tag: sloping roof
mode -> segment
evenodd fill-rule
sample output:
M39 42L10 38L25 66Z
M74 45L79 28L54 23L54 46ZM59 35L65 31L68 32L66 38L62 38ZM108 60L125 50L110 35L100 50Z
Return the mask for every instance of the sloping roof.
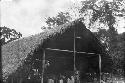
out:
M44 43L44 41L45 41L50 38L55 37L55 35L62 34L68 29L71 28L75 28L71 26L75 26L77 24L82 24L82 22L80 21L74 21L70 23L67 23L63 25L56 27L55 28L50 30L45 30L47 31L34 35L33 35L29 37L22 38L18 40L14 41L11 42L2 46L2 67L3 77L6 77L17 70L17 68L21 66L21 64L22 66L24 61L28 56L29 55L33 55L34 50L38 48L38 47Z
M67 23L63 25L56 27L55 28L48 31L47 30L44 32L34 35L33 35L29 37L22 38L18 40L10 42L9 43L2 46L2 67L3 77L5 77L14 72L17 68L23 64L23 62L27 57L27 55L32 55L34 50L41 44L42 44L44 40L57 34L57 33L61 34L61 33L65 32L66 29L69 28L75 24L76 24L76 21L75 21L71 23Z

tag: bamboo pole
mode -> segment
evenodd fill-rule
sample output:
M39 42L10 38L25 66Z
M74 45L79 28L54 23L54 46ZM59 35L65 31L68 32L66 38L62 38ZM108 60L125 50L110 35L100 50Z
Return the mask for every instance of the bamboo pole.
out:
M74 51L73 49L74 57L74 71L76 71L76 64L75 66L76 60L76 40L75 35L76 37L75 28L74 26Z
M76 37L75 28L74 26L74 30L73 37L74 35L73 40L74 45L73 46L74 50L73 48L74 60L74 71L75 83L77 83L76 74L76 70L77 72L76 67Z
M42 66L42 70L41 79L41 83L43 83L44 78L43 80L44 75L45 65L45 50L43 48L43 55Z
M13 78L12 76L11 81L13 83Z
M101 83L101 55L99 53L99 73L100 73L99 77L100 83Z

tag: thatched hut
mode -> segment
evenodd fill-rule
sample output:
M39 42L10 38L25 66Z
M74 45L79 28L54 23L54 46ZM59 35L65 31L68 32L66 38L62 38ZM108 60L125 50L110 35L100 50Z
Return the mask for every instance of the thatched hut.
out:
M13 41L9 43L2 46L2 69L3 77L6 78L10 76L11 78L12 76L19 77L24 76L24 74L27 76L29 76L25 74L29 74L28 71L30 71L34 66L34 69L36 65L42 66L42 63L33 64L38 61L42 61L43 57L43 51L45 51L45 60L48 61L49 61L49 65L46 69L45 71L46 75L49 74L49 75L66 74L66 72L72 72L74 69L74 34L75 36L75 51L80 52L78 53L75 52L76 56L75 65L76 65L76 69L80 71L81 73L81 78L83 73L93 71L98 72L99 70L99 66L98 54L101 54L102 58L102 71L108 71L106 67L107 63L110 62L111 59L106 54L104 47L99 41L85 26L81 21L73 21L75 22L67 23L66 24L53 28L55 29L47 30L46 31L32 36L19 39L20 40ZM75 30L75 35L74 33ZM43 69L39 70L40 71Z

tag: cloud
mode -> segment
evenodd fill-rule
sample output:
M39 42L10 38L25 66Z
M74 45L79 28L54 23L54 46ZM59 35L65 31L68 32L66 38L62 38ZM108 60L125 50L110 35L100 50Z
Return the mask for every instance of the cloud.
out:
M3 1L0 3L1 5L1 25L3 26L7 26L7 27L16 29L16 30L21 32L24 36L28 36L35 33L41 32L41 26L42 26L46 23L44 23L46 15L47 16L52 16L56 15L59 11L62 11L69 7L69 1L71 0L64 0L66 1L62 0L13 0L9 1L5 0L7 1Z

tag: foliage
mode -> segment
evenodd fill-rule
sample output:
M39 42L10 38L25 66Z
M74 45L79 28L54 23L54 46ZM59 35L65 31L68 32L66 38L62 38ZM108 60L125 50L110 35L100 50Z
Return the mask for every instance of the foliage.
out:
M82 7L80 11L82 15L84 13L88 10L93 10L91 19L88 20L90 20L89 27L90 29L92 25L93 26L95 22L99 20L98 24L99 23L103 23L104 25L108 25L109 30L99 28L99 30L100 31L96 32L97 39L98 37L101 42L102 40L102 42L106 47L106 49L111 57L112 57L113 61L114 61L113 70L116 71L119 69L123 69L124 63L123 65L125 53L124 51L125 49L125 41L123 35L124 37L124 33L122 34L118 34L118 33L115 27L114 26L116 23L116 17L124 17L125 9L125 1L123 0L113 0L113 2L109 2L105 0L89 0L85 1L82 1L83 6Z
M103 24L108 26L112 33L112 30L114 30L113 32L117 33L115 28L114 29L114 24L116 24L116 17L123 17L125 12L124 9L125 11L125 4L124 0L113 0L113 2L110 2L106 0L83 0L82 2L81 0L82 6L80 7L74 7L77 8L78 11L77 14L80 13L81 15L80 14L78 19L83 19L81 20L86 21L85 18L87 15L91 15L87 12L91 10L92 11L91 18L86 18L89 19L90 23L89 21L89 27L87 28L93 28L90 26L93 26L95 22L96 23L98 20L99 22L97 23L103 23ZM65 23L71 21L69 20L73 18L68 10L65 14L65 12L61 12L59 13L54 17L49 17L46 19L46 23L48 26L48 28L51 28L55 26L61 25ZM71 8L72 11L75 8ZM77 12L73 12L71 13L75 13ZM45 28L44 26L42 29Z
M122 69L123 72L124 67L123 69L124 63L125 53L124 49L125 51L125 36L124 35L125 33L120 34L112 35L113 34L109 32L112 32L108 30L110 29L107 30L105 29L100 29L99 31L94 34L100 39L98 40L101 40L103 45L107 46L106 47L107 52L108 50L109 56L111 56L113 60L114 65L113 63L113 69L114 73L118 73L118 71L116 70Z
M117 16L121 17L122 16L123 17L125 10L124 12L125 8L124 10L124 4L125 6L124 0L113 0L113 2L109 2L106 0L87 0L80 2L82 3L82 7L80 11L81 13L82 14L86 12L88 10L92 10L93 12L92 18L90 19L92 24L97 20L98 20L99 18L100 22L106 23L110 26L112 26L112 25L115 21L115 16Z
M71 18L68 12L60 12L56 15L58 16L52 17L48 17L45 22L47 22L45 23L49 26L46 28L50 29L56 26L62 25L63 24L69 22L70 18ZM46 29L44 25L42 28L42 29Z
M16 30L8 28L4 26L5 27L0 27L1 31L1 41L2 45L3 45L14 40L18 39L22 37L22 34L21 33L16 31Z

